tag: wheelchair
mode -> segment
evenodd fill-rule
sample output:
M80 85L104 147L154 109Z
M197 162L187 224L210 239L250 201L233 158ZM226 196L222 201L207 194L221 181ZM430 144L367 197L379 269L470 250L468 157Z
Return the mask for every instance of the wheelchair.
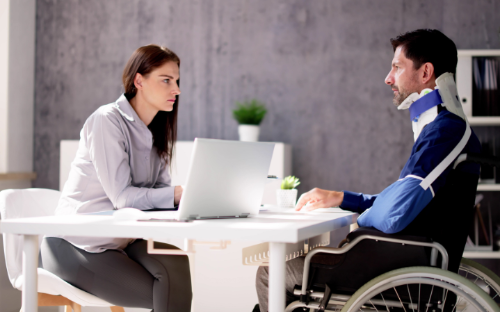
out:
M429 204L405 230L396 234L386 234L372 228L359 228L348 235L338 248L317 248L308 252L305 258L302 285L295 285L294 294L297 300L289 304L285 311L340 311L344 312L359 311L415 312L426 311L468 312L477 311L500 311L500 278L490 270L479 264L462 256L472 216L478 180L478 176L452 169L443 188ZM480 155L461 154L453 165L453 169L465 162L472 162L500 167L500 158Z

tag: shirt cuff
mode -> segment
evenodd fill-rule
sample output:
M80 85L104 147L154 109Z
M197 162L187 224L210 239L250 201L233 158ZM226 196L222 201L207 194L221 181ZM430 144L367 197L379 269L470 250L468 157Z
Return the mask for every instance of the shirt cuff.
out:
M151 199L153 206L153 208L174 208L174 194L175 186L169 186L167 187L150 189L151 193Z
M343 190L344 195L343 200L340 206L340 208L351 211L356 212L358 212L361 199L361 195L362 194Z

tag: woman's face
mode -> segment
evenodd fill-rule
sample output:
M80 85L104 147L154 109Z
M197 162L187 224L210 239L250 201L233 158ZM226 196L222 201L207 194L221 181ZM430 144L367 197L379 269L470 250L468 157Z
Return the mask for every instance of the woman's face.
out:
M179 66L174 62L169 61L154 70L148 74L144 76L137 74L135 82L138 92L142 92L141 96L145 101L146 103L159 111L172 111L176 98L176 96L180 94L180 90L177 82L179 79Z

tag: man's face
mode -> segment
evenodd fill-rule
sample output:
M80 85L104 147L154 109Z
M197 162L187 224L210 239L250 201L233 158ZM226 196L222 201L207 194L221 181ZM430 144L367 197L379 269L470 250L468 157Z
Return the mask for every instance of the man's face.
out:
M394 93L393 103L398 106L411 94L415 92L419 92L418 71L414 69L413 61L405 57L404 52L401 47L397 47L394 54L391 70L385 79L385 83L391 87Z

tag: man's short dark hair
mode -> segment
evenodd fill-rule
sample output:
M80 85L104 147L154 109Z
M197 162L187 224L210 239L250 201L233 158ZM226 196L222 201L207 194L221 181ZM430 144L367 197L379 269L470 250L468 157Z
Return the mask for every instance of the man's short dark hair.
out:
M401 47L405 57L413 61L414 67L415 69L419 69L423 64L428 62L432 63L434 67L435 77L437 78L442 74L449 71L455 75L458 58L457 57L457 49L455 43L440 31L433 29L419 29L417 30L408 32L391 39L390 40L394 50L395 51L397 47Z

